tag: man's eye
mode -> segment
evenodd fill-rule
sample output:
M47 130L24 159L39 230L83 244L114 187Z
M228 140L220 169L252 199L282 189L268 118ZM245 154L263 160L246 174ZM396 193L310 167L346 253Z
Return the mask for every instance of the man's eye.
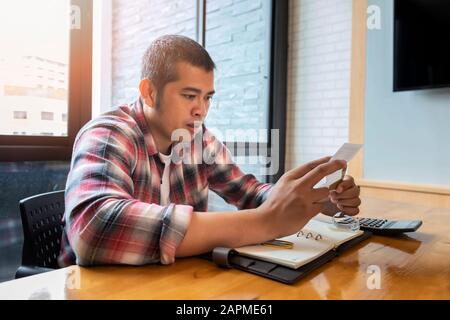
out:
M183 95L186 99L191 100L195 99L195 95L189 95L185 94Z

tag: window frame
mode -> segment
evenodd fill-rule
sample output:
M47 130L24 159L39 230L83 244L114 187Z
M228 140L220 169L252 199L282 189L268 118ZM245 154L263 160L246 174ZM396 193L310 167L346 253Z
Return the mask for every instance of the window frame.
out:
M271 41L270 76L269 101L269 111L268 113L269 133L271 129L279 129L279 167L278 172L274 175L266 177L268 183L276 183L285 172L286 144L287 100L288 54L288 36L289 0L272 0L272 37ZM270 132L268 138L269 152L273 143Z
M74 141L76 135L83 125L91 119L92 73L92 24L93 6L91 0L71 0L70 5L80 8L80 28L71 28L70 33L69 63L68 110L68 135L64 137L38 136L0 135L0 161L37 161L70 160Z

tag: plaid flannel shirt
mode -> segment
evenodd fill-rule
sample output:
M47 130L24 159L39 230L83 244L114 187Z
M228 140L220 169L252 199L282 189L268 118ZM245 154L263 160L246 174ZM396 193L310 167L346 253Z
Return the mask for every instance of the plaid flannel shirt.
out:
M139 265L154 263L170 264L174 262L176 250L183 239L190 222L193 211L208 211L208 189L213 190L228 202L240 209L254 208L259 206L266 198L271 185L259 182L253 175L245 174L232 162L230 153L222 143L210 135L203 135L201 142L205 154L212 156L219 152L223 160L212 163L188 164L181 162L172 162L170 169L170 205L160 206L160 184L164 165L159 158L155 143L145 120L141 98L134 103L122 106L115 110L92 120L81 129L75 140L70 170L66 183L64 225L61 253L58 260L61 267L76 263L80 265L117 264ZM211 133L203 126L202 133Z

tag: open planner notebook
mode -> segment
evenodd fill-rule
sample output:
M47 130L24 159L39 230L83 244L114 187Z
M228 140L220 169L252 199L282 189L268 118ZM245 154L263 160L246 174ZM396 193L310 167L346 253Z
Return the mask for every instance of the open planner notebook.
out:
M259 244L235 248L229 248L219 247L214 249L211 254L206 257L221 267L233 268L252 273L278 281L285 283L291 284L296 282L307 275L312 271L320 267L337 256L341 253L351 248L371 236L370 232L359 230L354 232L336 228L332 223L320 221L318 217L311 220L298 233L276 240L282 240L287 241L292 244L291 248L277 247Z
M295 234L278 239L293 243L293 248L288 249L280 247L270 246L260 244L236 248L234 249L241 255L276 263L291 268L296 269L316 259L330 251L336 249L342 244L350 240L361 236L364 232L360 230L355 232L339 229L332 224L313 219L308 222L302 230Z

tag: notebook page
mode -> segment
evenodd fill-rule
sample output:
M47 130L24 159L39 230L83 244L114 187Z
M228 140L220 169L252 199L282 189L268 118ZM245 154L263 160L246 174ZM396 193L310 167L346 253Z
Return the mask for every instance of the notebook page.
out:
M334 224L321 221L317 220L318 219L313 218L306 224L303 230L310 230L316 233L320 234L326 238L332 241L336 247L346 242L363 234L362 230L353 231L349 231L339 228L335 227Z
M288 267L296 269L316 259L334 248L334 243L326 239L315 240L316 233L313 233L313 237L307 239L304 235L297 238L297 234L281 238L279 239L282 240L293 242L293 248L291 249L272 247L273 246L256 245L246 246L234 249L241 254L250 257L279 264Z

